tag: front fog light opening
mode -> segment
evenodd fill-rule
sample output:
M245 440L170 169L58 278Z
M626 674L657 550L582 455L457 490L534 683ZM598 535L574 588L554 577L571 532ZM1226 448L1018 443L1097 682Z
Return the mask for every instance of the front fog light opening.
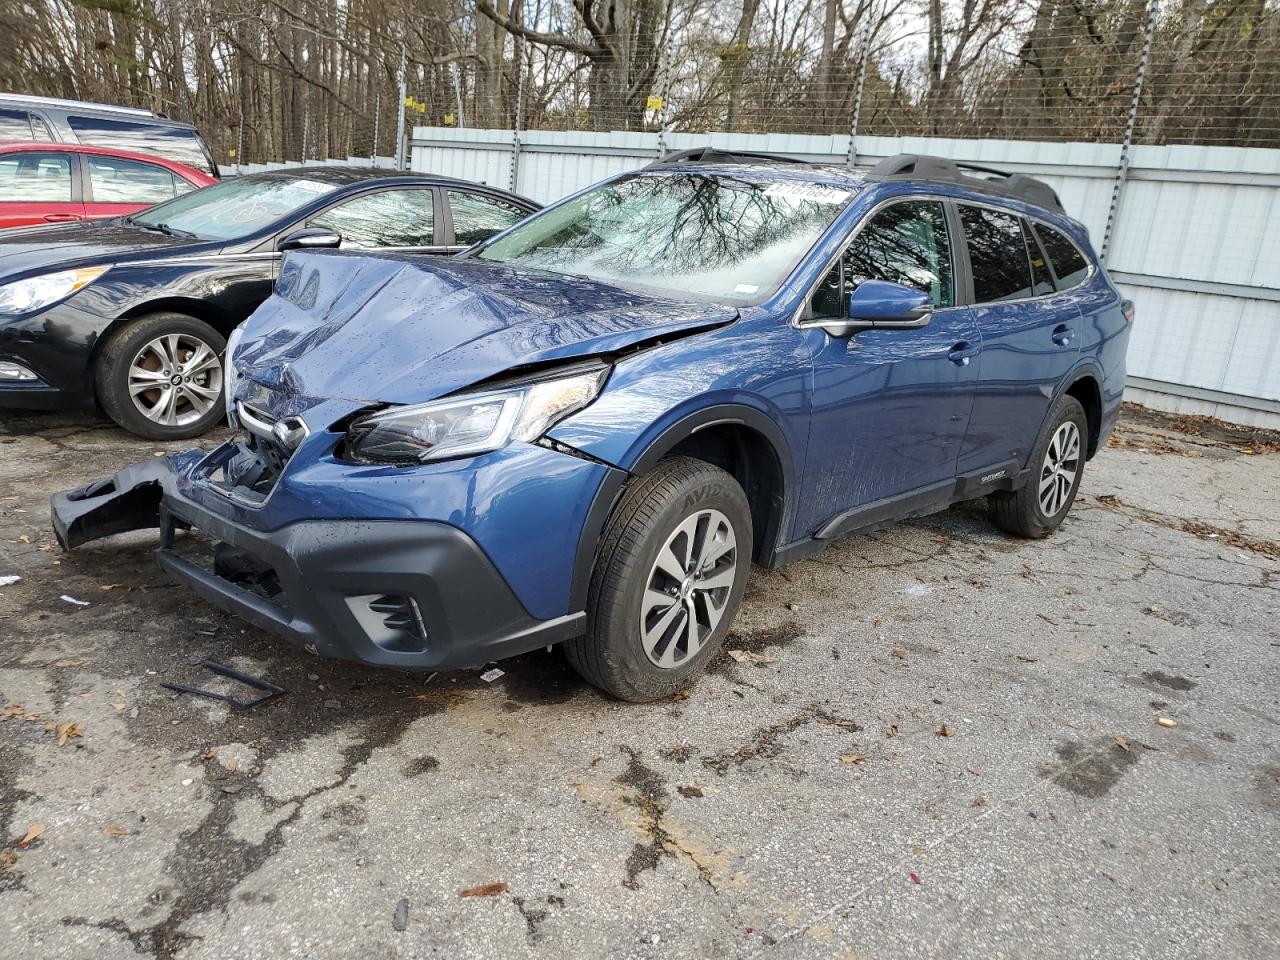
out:
M35 373L27 367L14 361L0 360L0 381L23 382L34 382L39 379Z

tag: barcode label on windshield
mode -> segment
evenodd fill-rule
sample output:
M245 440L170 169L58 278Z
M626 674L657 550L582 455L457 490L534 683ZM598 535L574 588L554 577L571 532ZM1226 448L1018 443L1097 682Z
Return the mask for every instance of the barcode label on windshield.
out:
M776 182L768 186L764 191L766 195L783 197L823 204L839 204L844 202L851 196L848 191L819 184L794 182Z

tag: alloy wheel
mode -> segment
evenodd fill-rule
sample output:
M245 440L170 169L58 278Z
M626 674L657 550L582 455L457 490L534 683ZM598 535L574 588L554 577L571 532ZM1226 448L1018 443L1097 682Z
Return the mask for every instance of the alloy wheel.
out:
M219 402L223 385L223 368L217 352L200 338L187 334L165 334L146 343L133 358L127 370L129 395L137 410L151 421L166 426L183 426L200 420Z
M735 579L738 559L735 533L727 517L717 509L703 509L684 519L668 538L659 552L648 577L640 611L640 634L645 655L657 667L669 669L682 665L706 644L723 617Z
M1077 476L1081 447L1079 431L1074 421L1066 421L1059 426L1052 437L1043 462L1039 478L1038 497L1041 510L1045 517L1053 517L1063 508L1067 501Z

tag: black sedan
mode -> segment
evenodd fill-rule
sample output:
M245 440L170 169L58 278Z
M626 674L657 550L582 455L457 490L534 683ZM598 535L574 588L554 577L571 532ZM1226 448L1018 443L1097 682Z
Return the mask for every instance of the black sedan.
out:
M153 440L199 436L222 417L224 338L270 295L285 250L330 247L445 255L462 250L527 217L538 205L514 194L465 181L390 171L326 167L273 172L230 179L121 219L6 231L0 241L0 407L46 409L98 403L122 428Z

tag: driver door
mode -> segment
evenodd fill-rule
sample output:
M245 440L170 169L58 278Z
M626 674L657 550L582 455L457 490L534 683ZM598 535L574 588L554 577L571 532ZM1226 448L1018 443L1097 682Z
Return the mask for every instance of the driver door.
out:
M880 206L855 232L848 246L813 295L808 317L800 323L826 339L814 357L811 425L803 493L797 510L795 535L831 536L914 513L921 514L947 505L954 490L957 462L972 408L980 360L981 335L969 309L956 309L955 249L959 233L943 200L905 198ZM849 294L862 282L873 279L899 283L929 293L935 309L927 324L913 329L866 329L841 337L821 332L821 322L847 319Z

